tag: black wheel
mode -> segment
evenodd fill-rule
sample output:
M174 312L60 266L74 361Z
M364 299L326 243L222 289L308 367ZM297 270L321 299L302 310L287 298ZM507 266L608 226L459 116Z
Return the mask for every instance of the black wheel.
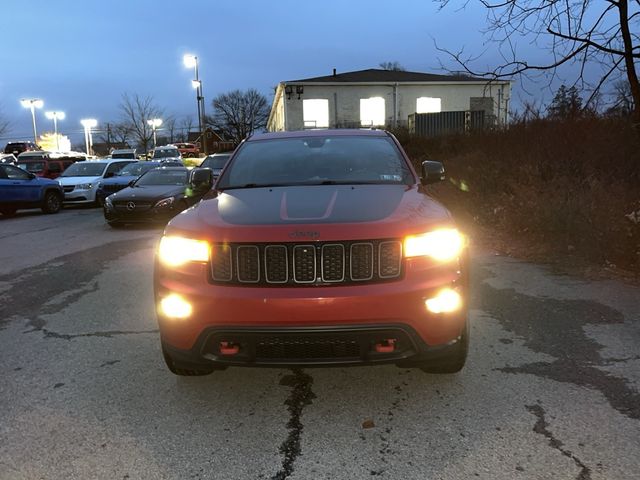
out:
M11 217L15 215L16 211L16 209L14 208L4 208L0 209L0 214L1 214L6 217Z
M105 202L103 197L97 197L96 201L98 205L98 206L103 207Z
M114 222L107 222L110 227L116 229L120 229L124 228L124 224L120 222L112 221Z
M58 193L54 192L45 192L44 202L42 208L41 208L44 213L51 214L57 213L61 210L62 206L62 198Z
M195 364L189 364L175 361L163 346L162 350L163 357L168 368L173 374L180 376L202 376L211 374L216 368Z
M429 373L447 374L459 372L465 365L468 353L469 341L469 322L467 318L464 329L459 340L446 355L436 360L426 361L418 367L423 371Z

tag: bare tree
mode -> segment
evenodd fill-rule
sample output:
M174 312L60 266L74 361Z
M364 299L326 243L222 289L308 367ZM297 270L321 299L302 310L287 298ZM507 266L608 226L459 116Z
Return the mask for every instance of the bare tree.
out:
M178 141L187 142L189 134L192 130L194 126L194 121L192 117L188 116L183 118L178 129L179 131L177 137Z
M499 66L490 71L478 71L472 65L478 58L467 55L463 50L453 52L436 46L439 50L447 53L471 75L485 77L491 80L522 75L535 77L537 73L550 73L553 81L558 69L566 65L575 64L579 67L575 82L593 93L585 102L585 107L596 99L601 88L609 81L621 75L626 78L634 101L633 119L635 124L640 127L640 88L636 63L640 57L640 37L637 29L640 24L640 0L476 0L486 8L488 25L485 33L489 41L497 44L503 60ZM519 38L549 51L551 57L548 62L539 64L519 55L516 45ZM590 84L585 77L585 71L593 65L600 69L597 79ZM435 0L444 7L455 0ZM457 0L464 5L471 0Z
M102 130L98 137L100 141L106 144L109 151L112 147L114 145L128 144L128 140L131 135L131 129L128 124L121 122L107 122L104 130Z
M123 117L123 123L128 127L132 139L137 142L138 146L147 154L149 149L149 145L153 138L153 132L152 128L148 123L149 120L162 116L162 111L154 102L153 98L149 96L143 97L136 94L130 97L126 92L122 97L120 107Z
M386 61L381 63L380 62L379 67L384 70L395 71L405 71L406 69L397 61Z
M177 131L176 120L175 116L171 115L163 121L163 127L165 131L168 138L169 143L172 144L177 141L179 141L177 137Z
M237 144L255 131L265 127L269 116L269 108L266 97L253 88L246 91L235 90L218 96L212 101L214 112L212 116L206 118L206 123L220 130Z

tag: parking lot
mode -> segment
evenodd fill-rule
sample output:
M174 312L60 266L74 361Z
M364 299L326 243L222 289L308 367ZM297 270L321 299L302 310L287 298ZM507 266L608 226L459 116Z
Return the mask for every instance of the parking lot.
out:
M183 378L172 375L162 361L154 310L152 286L153 252L162 228L109 229L99 209L75 208L51 216L25 210L11 219L0 219L0 406L0 479L167 478L339 479L368 478L507 479L522 478L633 479L640 470L640 289L614 281L590 281L552 274L548 269L496 255L488 248L474 247L471 354L461 374L438 376L392 366L348 368L284 369L231 368L205 377Z

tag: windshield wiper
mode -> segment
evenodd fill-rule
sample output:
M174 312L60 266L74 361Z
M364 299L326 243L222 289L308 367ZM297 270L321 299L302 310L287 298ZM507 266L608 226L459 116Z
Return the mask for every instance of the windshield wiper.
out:
M218 190L237 189L241 189L248 188L246 189L255 188L261 188L276 187L289 186L304 185L300 184L276 183L271 184L265 183L266 184L251 183L246 183L248 184L217 187Z

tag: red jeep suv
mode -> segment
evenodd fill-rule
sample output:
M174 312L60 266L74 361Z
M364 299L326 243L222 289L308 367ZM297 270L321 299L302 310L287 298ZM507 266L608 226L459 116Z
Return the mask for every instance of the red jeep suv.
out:
M468 245L447 210L425 192L425 185L444 179L444 168L440 162L425 161L419 178L397 140L388 132L372 130L317 130L254 135L237 148L217 183L201 202L174 218L167 226L157 249L154 284L163 355L169 369L177 375L200 375L231 366L315 366L393 363L403 367L419 367L428 372L449 373L460 371L466 360L469 338L467 315L468 281ZM191 183L211 185L210 170L193 170Z

